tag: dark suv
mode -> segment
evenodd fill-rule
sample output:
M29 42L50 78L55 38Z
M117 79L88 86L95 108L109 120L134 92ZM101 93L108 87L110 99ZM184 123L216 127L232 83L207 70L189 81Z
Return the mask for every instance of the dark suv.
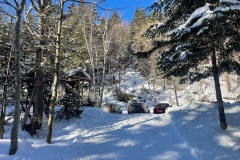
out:
M170 107L172 107L167 103L158 103L158 104L154 106L154 114L158 114L165 113L167 108Z
M120 108L117 104L109 103L105 103L107 104L103 104L101 108L104 112L113 113L115 113L122 114L122 110Z
M150 113L150 110L146 107L144 103L131 103L128 107L128 114L135 113Z

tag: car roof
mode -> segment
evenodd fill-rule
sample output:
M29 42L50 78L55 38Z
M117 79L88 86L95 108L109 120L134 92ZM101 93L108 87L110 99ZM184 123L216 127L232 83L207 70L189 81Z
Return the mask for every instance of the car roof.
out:
M107 105L116 105L117 107L117 104L113 103L106 103L102 104L102 106Z
M136 105L143 104L145 103L141 103L137 102L136 103L132 103L129 105Z
M111 102L109 103L102 103L105 104L116 104L118 103Z

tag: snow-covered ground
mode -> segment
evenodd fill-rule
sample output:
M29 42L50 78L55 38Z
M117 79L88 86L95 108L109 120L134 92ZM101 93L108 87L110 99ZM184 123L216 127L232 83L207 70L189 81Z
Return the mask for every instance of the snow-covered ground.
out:
M80 119L72 118L69 122L63 120L54 122L53 136L52 145L45 142L46 127L39 133L39 137L30 137L26 132L22 132L19 128L19 145L17 153L10 157L8 153L10 142L10 134L11 124L5 126L6 132L3 140L0 140L0 160L240 160L240 103L234 103L230 101L225 103L225 109L228 126L227 130L222 130L219 124L217 108L214 103L202 103L204 102L191 103L191 99L196 99L202 96L194 93L198 90L199 85L195 86L192 85L179 92L179 100L180 106L175 106L173 94L174 92L168 88L165 92L158 88L157 101L167 101L173 103L173 107L169 108L167 113L158 115L154 114L126 114L126 111L121 114L113 114L102 112L99 108L85 107ZM151 99L152 93L146 81L140 74L129 69L127 72L124 80L120 87L128 93L134 93L145 98L150 109L152 109L152 103ZM204 92L208 99L214 101L214 90L208 82L204 88ZM114 98L112 92L106 92L104 98L106 102L113 101L117 102ZM118 102L122 109L126 109L127 103ZM147 88L147 95L145 92Z

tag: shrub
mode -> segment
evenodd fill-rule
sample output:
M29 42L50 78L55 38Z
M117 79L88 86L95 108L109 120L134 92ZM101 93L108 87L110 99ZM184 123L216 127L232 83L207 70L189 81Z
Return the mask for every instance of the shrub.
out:
M116 95L115 95L117 100L124 102L128 102L130 100L135 97L135 95L126 93L121 91L120 89L116 89L115 91Z

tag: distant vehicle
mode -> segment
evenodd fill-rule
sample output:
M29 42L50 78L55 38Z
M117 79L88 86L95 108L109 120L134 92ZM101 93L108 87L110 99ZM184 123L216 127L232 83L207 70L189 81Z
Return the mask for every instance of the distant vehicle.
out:
M143 98L139 96L140 97L134 98L133 98L131 102L134 103L143 103L147 101Z
M144 103L131 103L128 107L128 114L137 113L150 113L150 110L146 107Z
M155 105L154 108L154 114L158 114L165 113L168 107L172 107L168 104L170 103L159 103Z
M122 114L122 111L118 105L113 103L105 103L107 104L103 104L101 108L103 111L109 113L113 113Z

